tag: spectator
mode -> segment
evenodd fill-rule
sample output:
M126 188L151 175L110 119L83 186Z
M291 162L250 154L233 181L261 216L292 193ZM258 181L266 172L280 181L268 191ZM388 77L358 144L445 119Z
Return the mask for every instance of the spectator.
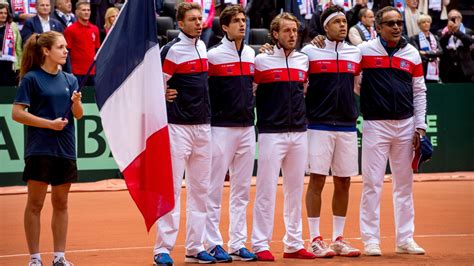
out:
M422 14L426 14L430 15L432 19L431 28L431 32L436 32L441 29L446 25L447 21L447 6L450 2L450 0L419 0L418 8Z
M72 68L72 72L77 78L80 84L85 77L87 71L94 60L96 50L100 47L99 30L96 26L89 22L91 12L89 3L85 2L78 2L76 5L76 13L77 21L67 28L64 33L68 46L70 52ZM93 68L88 79L86 80L85 84L90 86L94 85L95 68Z
M442 54L441 44L440 46L439 38L431 33L430 30L432 20L430 16L422 14L418 20L418 25L421 31L418 35L412 36L409 41L419 51L422 61L425 82L439 82L439 59Z
M212 35L212 30L213 22L215 14L215 7L214 0L185 0L185 2L192 2L200 4L200 5L202 9L202 32L200 37L203 42L208 46L210 40Z
M75 16L72 12L72 7L71 0L56 0L55 5L56 9L55 10L52 14L51 16L56 19L62 24L64 28L66 28L76 21L76 17Z
M8 0L10 1L6 2L10 4L10 12L12 12L13 16L13 21L17 22L18 24L19 30L21 31L24 24L27 19L33 18L36 14L36 0Z
M32 18L28 19L25 23L21 31L22 41L26 42L30 36L34 33L41 33L51 31L56 31L61 33L65 30L62 25L59 21L55 19L50 17L51 9L50 0L38 0L36 3L36 7L37 15Z
M440 67L441 80L444 82L471 82L474 74L474 65L471 54L470 47L473 42L472 34L472 30L464 26L462 22L462 15L458 10L454 9L448 13L448 22L446 27L438 32L440 39L441 48L443 49L443 55L441 56Z
M111 7L107 9L105 16L105 23L104 28L107 35L110 29L113 25L119 13L119 9L115 7Z
M356 0L356 4L352 9L347 12L346 16L348 24L348 27L349 29L356 25L360 20L361 19L360 12L362 9L367 8L367 6L368 0Z
M22 52L22 41L18 26L15 22L12 21L12 15L8 9L8 4L4 3L0 3L0 76L0 83L4 86L14 86L17 82L16 76L17 76L16 72L19 68Z
M354 45L358 45L364 41L368 41L376 38L377 34L374 28L374 23L375 19L373 11L367 8L363 8L359 13L359 17L360 21L354 26L350 28L348 37L350 42Z
M406 8L404 13L405 29L405 33L408 38L418 34L420 30L417 23L420 13L417 7L418 5L418 0L406 0Z
M309 22L307 27L308 29L308 36L311 40L312 39L317 36L325 33L324 29L322 27L320 19L323 8L321 5L318 5L315 10L310 21ZM332 2L328 2L330 7L332 4Z

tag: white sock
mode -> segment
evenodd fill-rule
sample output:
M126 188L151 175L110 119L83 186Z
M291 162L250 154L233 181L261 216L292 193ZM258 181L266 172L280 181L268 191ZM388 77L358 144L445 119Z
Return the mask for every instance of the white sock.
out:
M65 252L54 252L54 261L60 260L58 259L65 256Z
M342 236L343 234L345 222L346 217L340 216L333 216L333 233L332 240L335 241L337 237Z
M319 229L320 221L320 217L308 217L308 222L310 234L310 241L319 236L320 236L320 227Z
M36 259L41 260L41 254L39 253L35 253L30 255L30 259Z

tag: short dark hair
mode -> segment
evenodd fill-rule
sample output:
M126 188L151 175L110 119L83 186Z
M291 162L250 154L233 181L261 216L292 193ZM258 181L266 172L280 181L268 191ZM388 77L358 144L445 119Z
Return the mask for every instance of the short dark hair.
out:
M230 5L226 7L225 8L221 13L219 17L219 19L220 27L225 26L223 25L229 26L233 16L235 16L241 13L243 13L245 17L245 11L243 7L240 5L236 4L234 5Z
M0 2L0 9L4 9L5 8L7 12L7 16L6 21L7 23L11 23L13 19L12 14L10 12L9 8L9 4L7 3L2 2L1 4Z
M384 14L388 12L395 11L403 17L402 13L395 7L389 6L387 6L383 8L379 10L378 10L375 16L375 21L376 25L381 25L383 17Z
M329 7L322 12L320 20L321 26L323 26L324 22L327 18L330 15L334 13L341 12L345 14L344 9L341 7L337 5L333 5Z
M201 7L198 3L192 2L181 2L177 7L176 16L176 20L179 21L183 21L185 17L185 13L190 10L196 9L200 11L202 11ZM140 0L136 0L138 1Z

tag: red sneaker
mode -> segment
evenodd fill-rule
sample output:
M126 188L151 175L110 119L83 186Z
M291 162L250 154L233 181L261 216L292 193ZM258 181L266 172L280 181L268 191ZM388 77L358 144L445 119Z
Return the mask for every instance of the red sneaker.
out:
M260 252L255 253L256 256L258 261L275 261L275 259L271 252L269 250L265 250Z
M315 259L316 257L317 256L309 252L305 249L304 248L295 252L289 253L284 252L283 258L303 259Z

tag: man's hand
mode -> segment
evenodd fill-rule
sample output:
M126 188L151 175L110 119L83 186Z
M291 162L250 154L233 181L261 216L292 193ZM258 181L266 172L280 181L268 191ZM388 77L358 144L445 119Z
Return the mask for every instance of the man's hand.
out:
M166 90L165 97L168 102L173 102L177 97L178 92L177 91L176 89L169 89L169 88Z
M261 53L265 53L271 55L273 54L273 49L274 45L267 43L263 44L259 49L260 54Z
M420 147L420 145L422 137L426 135L426 131L422 129L416 129L416 130L413 137L413 149L416 150Z
M51 120L50 123L49 128L53 130L59 131L63 130L66 125L68 124L68 120L65 118L56 118L55 120Z
M311 44L319 48L324 48L325 46L325 41L326 37L323 35L319 35L315 37L314 37L312 41L311 40Z
M448 26L447 24L448 30L451 33L455 33L459 30L460 24L461 23L457 20L459 19L455 19L456 22L453 22L450 18L448 21Z

